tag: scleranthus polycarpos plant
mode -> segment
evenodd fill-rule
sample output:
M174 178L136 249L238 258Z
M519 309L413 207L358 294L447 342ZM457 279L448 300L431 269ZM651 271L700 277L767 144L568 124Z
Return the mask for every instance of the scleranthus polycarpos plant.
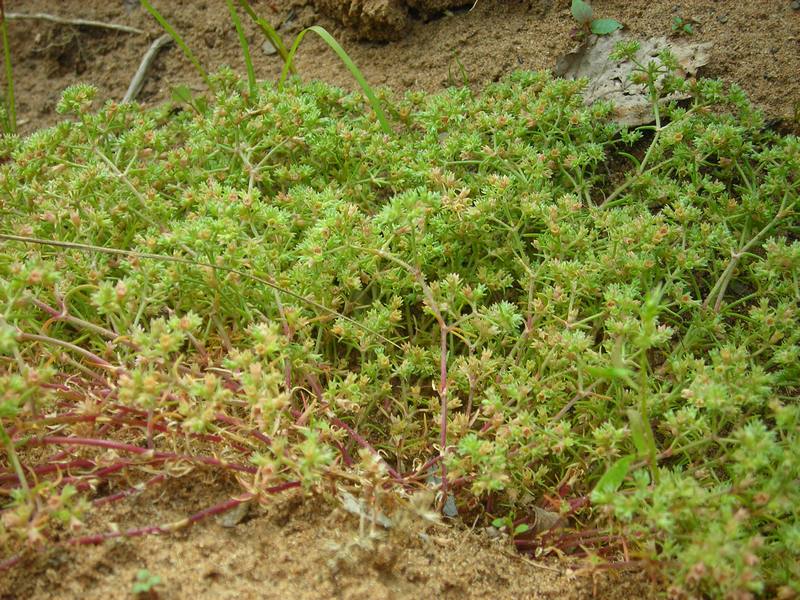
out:
M58 107L73 120L23 138L2 139L0 291L0 413L5 454L0 477L4 504L0 539L9 564L29 545L96 543L114 536L165 533L248 501L264 502L290 487L325 493L340 485L375 500L437 486L440 506L452 498L460 514L505 524L518 548L538 555L552 549L606 558L609 568L649 564L665 573L675 595L747 596L796 593L800 462L798 431L800 260L797 213L800 142L770 132L738 88L704 80L690 83L666 76L671 56L641 67L636 76L651 92L657 124L631 131L616 126L610 104L583 105L582 82L555 80L543 73L517 73L476 95L464 88L434 94L377 92L388 117L380 120L361 97L317 82L251 86L226 69L210 77L209 98L185 108L110 104L92 113L93 88L78 85L66 91ZM243 494L178 522L122 531L80 532L92 504L119 501L189 469L208 469L237 478ZM664 100L675 89L692 95L687 104ZM558 517L555 528L538 527L544 513ZM617 58L631 57L636 49L625 45Z

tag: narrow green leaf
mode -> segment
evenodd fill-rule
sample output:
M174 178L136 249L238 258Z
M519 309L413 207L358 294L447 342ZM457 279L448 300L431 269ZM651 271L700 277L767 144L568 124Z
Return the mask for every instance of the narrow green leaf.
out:
M627 474L630 466L635 459L634 455L628 455L617 460L605 473L596 484L593 493L598 493L607 494L612 493L618 490Z
M337 55L348 69L363 91L373 109L382 128L386 134L391 134L391 128L379 101L359 69L338 42L322 26L311 26L298 34L293 43L281 75L279 83L279 89L283 88L298 48L303 38L310 30L322 38Z
M644 457L649 455L649 448L646 440L645 427L641 414L636 410L632 409L628 409L627 414L631 430L631 435L639 457Z
M622 28L622 24L614 19L596 19L591 22L590 28L592 32L597 35L607 35Z
M252 61L249 44L244 31L236 9L232 0L226 0L231 18L234 24L240 44L242 48L246 68L248 77L248 84L251 98L255 98L257 92L255 72Z
M2 14L0 14L0 34L2 37L2 41L4 57L4 63L7 88L5 100L7 116L8 121L6 125L8 133L16 133L16 115L15 96L13 72L6 20L5 15L4 5L0 2L0 9L2 9Z
M530 530L530 526L524 523L520 523L522 524L517 525L514 531L514 535L520 535Z
M247 0L238 0L239 4L257 25L265 36L276 50L286 64L289 54L287 49L280 36L271 24L257 15ZM293 65L289 68L293 74L297 72Z
M620 380L626 383L630 381L633 374L633 371L624 367L605 367L591 366L586 369L592 376L612 380Z
M179 85L172 89L171 96L172 100L176 102L181 103L189 104L192 102L193 96L191 91L189 87L185 85Z
M593 9L588 3L583 0L572 0L571 11L575 20L582 24L586 24L592 21L593 13Z
M172 37L175 42L181 49L186 57L193 65L207 85L210 85L209 76L198 60L178 33L166 20L150 3L148 0L140 0L142 5L156 20L167 33Z

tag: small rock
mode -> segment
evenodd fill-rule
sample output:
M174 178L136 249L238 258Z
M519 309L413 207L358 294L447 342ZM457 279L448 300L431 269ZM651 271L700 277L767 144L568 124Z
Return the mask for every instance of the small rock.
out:
M265 40L261 47L262 47L263 52L267 55L273 55L277 53L277 50L269 40Z
M728 20L728 16L726 15L719 15L721 16L717 17L718 22L722 23L723 24L727 22Z
M796 10L800 10L800 0L793 0L790 5L792 9Z
M233 528L244 520L249 514L252 502L250 501L245 501L237 505L232 509L227 512L222 514L217 517L217 521L222 527L229 528Z

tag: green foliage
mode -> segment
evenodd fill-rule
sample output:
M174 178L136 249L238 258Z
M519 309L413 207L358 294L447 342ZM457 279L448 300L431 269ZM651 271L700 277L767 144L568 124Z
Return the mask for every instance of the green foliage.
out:
M250 93L254 95L256 92L256 79L250 51L249 45L236 8L233 3L233 0L226 0L231 19L234 24L243 54L247 73Z
M491 515L516 535L527 503L561 495L588 522L626 540L631 553L661 563L678 591L699 595L786 594L800 591L798 565L800 329L800 250L798 218L800 140L772 133L738 88L711 81L684 82L671 77L669 54L637 67L635 80L650 90L657 124L630 131L613 124L610 104L583 105L582 82L555 80L545 73L516 73L476 95L463 88L438 93L376 94L397 123L389 132L361 97L317 82L250 87L226 69L210 77L210 95L180 111L110 103L94 114L90 87L69 88L59 106L74 120L8 143L0 170L0 349L0 420L19 457L34 445L57 444L47 429L55 423L78 435L78 417L114 419L122 408L141 424L108 436L193 456L213 440L224 446L203 464L232 469L253 496L292 483L311 489L358 478L368 490L426 478L421 466L437 459L446 467L442 485L461 508L491 497ZM42 475L25 491L22 470L4 464L0 475L15 492L5 501L0 542L8 548L79 520L86 507ZM663 101L676 88L692 94L689 104ZM59 240L63 246L24 243L20 239ZM151 470L159 456L151 452L139 459ZM625 44L616 55L631 59L637 48Z
M285 63L288 59L288 52L280 36L271 24L257 15L247 0L238 0L239 4L256 24L270 43L276 50ZM290 69L294 74L295 70L291 65Z
M612 18L595 19L593 10L589 3L583 0L572 0L571 11L573 17L579 24L585 33L592 33L596 35L607 35L612 33L623 27L621 23Z
M152 593L155 592L155 588L162 584L161 576L151 574L147 569L142 569L137 572L135 580L131 588L131 593L137 597L142 596L146 597L149 593L152 598Z
M672 22L671 29L673 34L678 35L683 35L688 36L693 35L694 31L693 20L689 19L685 19L679 16L674 16Z
M199 61L180 35L152 4L147 0L140 0L142 5L153 17L159 24L172 38L206 83L210 83L208 74Z
M284 86L289 71L293 65L293 60L301 42L307 33L312 32L316 34L334 51L362 89L385 133L391 133L391 129L380 103L377 97L361 72L343 48L323 27L315 25L305 29L298 34L293 43L286 59L279 83L280 89Z

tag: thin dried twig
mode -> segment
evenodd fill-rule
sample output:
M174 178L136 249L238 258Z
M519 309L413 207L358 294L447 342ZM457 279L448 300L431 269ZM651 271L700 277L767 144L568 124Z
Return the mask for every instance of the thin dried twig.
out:
M66 18L46 13L6 13L6 19L15 19L20 20L24 19L33 20L43 20L59 24L103 28L135 34L145 34L145 31L131 26L92 20L76 18Z
M123 98L122 103L132 102L142 89L147 73L156 57L161 49L172 41L171 35L165 33L154 41L150 46L144 56Z

